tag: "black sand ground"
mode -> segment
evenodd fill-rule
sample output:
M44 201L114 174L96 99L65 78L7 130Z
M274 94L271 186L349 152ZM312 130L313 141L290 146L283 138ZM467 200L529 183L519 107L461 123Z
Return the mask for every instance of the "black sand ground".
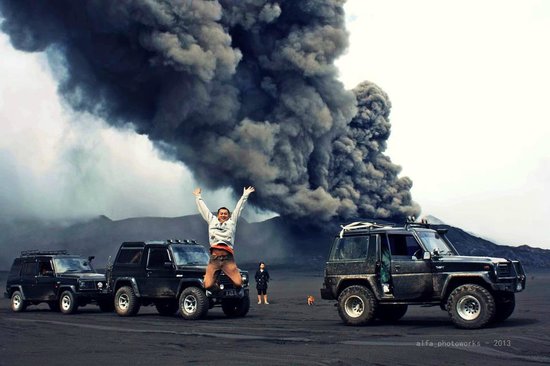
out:
M272 281L269 293L271 305L258 305L253 301L249 315L241 319L227 319L219 308L212 309L205 320L189 322L176 316L166 317L158 315L153 307L143 307L135 318L122 318L112 313L102 313L94 306L83 307L76 315L64 315L50 312L45 305L29 307L25 313L12 313L7 299L0 300L0 365L273 365L444 365L493 365L550 364L550 307L546 306L550 298L550 275L536 275L528 280L528 288L517 296L517 309L510 319L498 325L479 330L463 330L455 328L446 314L437 307L412 307L401 321L393 325L376 324L363 327L347 327L341 322L333 302L320 300L318 295L322 280L321 274L312 272L295 272L271 269ZM305 297L312 293L317 299L315 306L307 306Z

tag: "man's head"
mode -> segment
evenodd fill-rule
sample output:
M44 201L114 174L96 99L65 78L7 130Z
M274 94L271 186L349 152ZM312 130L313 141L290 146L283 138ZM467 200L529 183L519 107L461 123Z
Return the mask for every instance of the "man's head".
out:
M230 210L225 207L222 207L218 209L217 214L218 221L222 223L228 220L231 216Z

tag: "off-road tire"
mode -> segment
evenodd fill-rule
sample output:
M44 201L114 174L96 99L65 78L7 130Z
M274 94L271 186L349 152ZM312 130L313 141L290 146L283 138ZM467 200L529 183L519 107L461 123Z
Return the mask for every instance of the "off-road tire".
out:
M201 288L195 287L189 287L183 290L179 298L179 310L182 317L187 320L196 320L205 317L208 311L209 307L209 301L205 293Z
M244 317L248 312L250 308L250 297L246 296L240 299L228 299L222 301L222 309L224 313L227 317Z
M69 290L66 290L61 293L61 295L59 299L59 306L61 313L66 314L72 314L76 312L78 308L78 303L76 297L73 293L73 292Z
M21 312L25 311L27 306L27 302L23 299L22 293L19 291L14 291L11 296L10 304L12 311L17 312Z
M167 300L169 301L165 301L157 302L156 301L155 306L159 314L164 316L168 316L173 315L177 312L179 308L179 303L175 300Z
M338 298L338 313L346 325L365 325L370 323L374 320L378 304L371 290L361 285L353 285L343 290Z
M493 320L496 312L495 301L492 295L488 290L481 286L473 284L466 284L460 286L453 290L448 299L447 304L447 310L451 319L458 328L471 329L475 329L483 327Z
M492 322L501 322L505 320L514 312L515 306L515 293L506 293L495 296L495 300L496 310L495 315Z
M384 322L389 322L387 323L395 322L402 318L406 313L408 309L408 305L393 305L379 304L376 314L376 318Z
M115 309L114 300L110 299L108 300L102 300L98 301L98 305L101 312L113 312Z
M120 316L135 316L139 311L141 305L139 300L131 286L121 286L117 291L115 295L114 304L116 313Z

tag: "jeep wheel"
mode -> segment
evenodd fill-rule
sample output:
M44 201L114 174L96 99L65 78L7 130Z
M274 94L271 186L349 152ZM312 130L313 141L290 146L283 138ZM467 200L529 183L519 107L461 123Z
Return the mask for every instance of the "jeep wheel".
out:
M513 312L515 308L515 293L506 293L500 295L495 298L496 312L493 321L496 322L500 322L506 320Z
M155 303L156 308L159 314L162 315L167 316L174 315L178 310L178 302L175 300L170 300L168 301L164 301Z
M112 299L106 299L98 301L98 305L101 312L113 312L115 309L114 300Z
M394 322L400 320L404 316L408 309L408 305L391 305L379 304L376 314L377 318L384 322Z
M195 287L189 287L184 289L179 298L179 309L182 317L187 320L194 320L199 319L205 316L208 311L209 306L209 302L207 297L205 293L202 289Z
M120 316L133 316L137 314L139 310L141 305L137 297L134 292L133 288L129 286L123 286L117 290L115 297L114 304L116 313Z
M63 291L60 297L59 302L60 311L64 314L72 314L76 312L78 308L78 304L74 294L71 291L67 290Z
M58 301L51 301L47 303L51 311L55 312L59 312L60 310L60 306Z
M17 312L21 312L26 310L27 305L26 301L23 300L23 297L20 291L14 291L11 297L11 307L12 311Z
M244 317L248 312L250 308L250 299L247 295L241 299L230 299L222 301L222 309L225 315L229 317Z
M370 323L374 318L378 303L370 289L356 284L345 289L338 297L338 312L343 321L348 325L364 325Z
M495 314L495 302L491 293L481 286L473 284L466 284L455 288L450 295L447 302L447 307L449 315L456 326L460 328L471 329L481 328L491 321Z

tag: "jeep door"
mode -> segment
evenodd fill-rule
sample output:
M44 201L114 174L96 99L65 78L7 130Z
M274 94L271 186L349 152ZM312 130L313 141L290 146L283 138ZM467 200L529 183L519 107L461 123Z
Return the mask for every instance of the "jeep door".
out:
M391 257L391 275L392 293L396 299L407 300L421 300L424 298L430 298L433 292L433 279L431 261L422 259L420 253L424 252L415 237L411 233L395 234L390 233L382 236L382 242L386 241L389 246ZM419 257L418 259L415 254Z
M179 282L179 278L176 277L175 268L170 253L166 247L150 247L147 251L147 256L146 271L144 285L142 288L142 296L158 298L176 297Z
M38 272L35 278L36 278L35 288L33 292L33 296L37 299L48 301L49 300L55 300L56 298L55 288L57 279L54 275L53 268L50 259L40 259L38 262Z
M345 236L341 238L336 238L331 251L326 267L326 276L353 276L355 277L374 273L375 262L366 260L374 256L369 255L369 247L373 252L376 247L369 245L371 237L368 235L359 235L355 236Z
M20 283L26 300L34 300L38 299L37 283L38 267L38 263L33 259L27 259L23 264L21 271L21 281Z

